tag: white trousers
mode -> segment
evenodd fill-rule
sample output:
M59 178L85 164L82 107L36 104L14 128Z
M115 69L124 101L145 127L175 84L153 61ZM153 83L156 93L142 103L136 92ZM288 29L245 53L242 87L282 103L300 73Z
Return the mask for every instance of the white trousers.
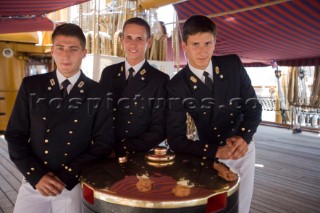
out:
M249 213L252 198L253 192L254 182L255 160L255 147L254 142L251 142L248 147L248 151L245 156L237 160L218 160L224 163L239 174L240 178L239 195L239 213Z
M14 213L57 213L81 213L81 188L79 183L70 191L64 189L60 195L54 196L49 196L47 197L43 196L36 190L27 182L23 181L18 193L14 209Z

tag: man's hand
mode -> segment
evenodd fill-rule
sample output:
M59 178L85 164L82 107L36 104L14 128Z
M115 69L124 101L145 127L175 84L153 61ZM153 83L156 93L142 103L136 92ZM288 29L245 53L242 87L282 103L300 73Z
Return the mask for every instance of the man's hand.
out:
M242 157L247 153L248 149L248 145L244 139L242 137L238 136L233 136L235 137L228 138L226 141L227 146L230 148L230 158L234 160L236 160Z
M221 159L231 159L236 160L244 156L248 150L248 146L246 142L242 137L238 136L233 136L235 137L228 138L226 141L226 145L224 146L219 147L218 149L215 157Z
M35 186L36 189L44 196L55 196L60 194L65 187L65 185L58 177L54 176L54 174L50 172L43 176Z
M226 145L224 146L222 146L218 148L217 152L215 157L221 159L230 159L231 157L232 151L233 151L230 146Z

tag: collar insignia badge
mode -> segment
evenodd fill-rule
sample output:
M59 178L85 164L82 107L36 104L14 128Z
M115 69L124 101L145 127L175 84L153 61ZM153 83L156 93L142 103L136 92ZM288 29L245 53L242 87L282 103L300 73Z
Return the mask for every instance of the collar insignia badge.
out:
M218 76L219 74L219 67L217 65L215 68L215 72Z
M197 79L193 76L191 76L190 79L193 83L197 83Z
M55 85L55 80L54 79L50 79L50 83L52 87L53 86Z
M140 73L140 75L144 75L146 72L146 70L144 68Z
M83 80L82 82L81 80L78 85L78 88L82 88L84 84Z

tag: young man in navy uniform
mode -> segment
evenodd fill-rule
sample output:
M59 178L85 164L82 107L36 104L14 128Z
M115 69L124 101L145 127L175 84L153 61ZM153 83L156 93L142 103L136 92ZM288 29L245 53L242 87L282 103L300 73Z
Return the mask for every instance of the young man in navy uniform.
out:
M100 82L106 89L108 93L108 97L113 100L114 108L115 151L118 156L125 156L132 152L147 152L166 139L166 119L165 102L167 97L166 86L169 79L168 75L158 70L149 64L145 57L146 50L151 46L150 26L146 21L141 18L136 17L127 20L124 24L121 39L125 55L125 61L120 63L109 66L104 69L101 76Z
M107 157L111 152L113 147L112 108L107 107L105 92L100 85L84 75L80 68L82 60L86 55L86 40L81 28L74 24L64 24L57 27L52 35L53 45L51 51L52 56L57 66L57 70L49 73L27 77L23 79L5 135L8 145L10 157L25 178L19 190L14 210L15 213L26 212L37 212L41 213L50 212L81 212L81 190L79 182L80 174L84 166L99 158Z
M168 85L169 107L167 124L167 137L170 148L177 152L199 156L205 159L214 161L219 160L235 170L240 175L239 204L239 212L249 212L253 189L255 158L255 152L253 140L253 136L261 120L261 116L262 108L257 99L249 77L246 72L238 56L234 55L220 56L212 56L215 47L217 34L215 25L209 18L199 15L194 15L187 20L184 24L182 37L183 41L182 46L188 58L188 64L169 81ZM198 139L194 141L187 138L186 112L190 115L195 124Z

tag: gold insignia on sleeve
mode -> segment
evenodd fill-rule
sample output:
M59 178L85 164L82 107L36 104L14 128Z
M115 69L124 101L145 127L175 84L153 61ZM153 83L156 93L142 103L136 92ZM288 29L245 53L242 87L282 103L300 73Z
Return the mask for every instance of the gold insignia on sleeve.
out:
M54 79L50 79L50 83L52 87L53 86L55 85L55 80Z
M197 79L193 76L191 76L190 79L193 83L197 83Z
M217 66L215 66L215 72L218 76L219 74L219 67Z
M81 80L78 85L78 88L82 88L84 84L83 80L82 82Z
M144 68L140 73L140 75L144 75L146 72L146 70Z

